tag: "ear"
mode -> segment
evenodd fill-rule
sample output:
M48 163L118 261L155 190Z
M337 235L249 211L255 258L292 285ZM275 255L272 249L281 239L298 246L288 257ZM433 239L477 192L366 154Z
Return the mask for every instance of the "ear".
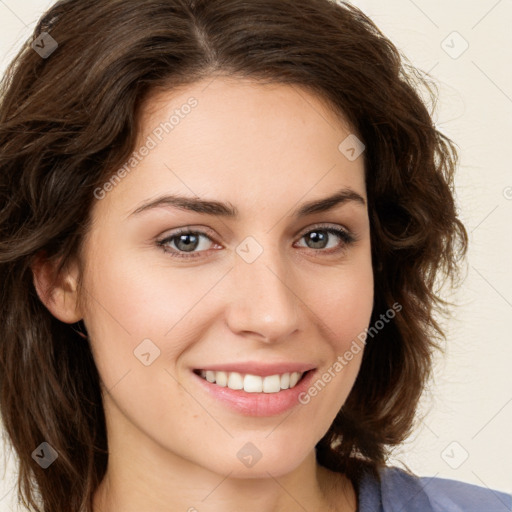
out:
M40 299L53 316L65 323L75 323L82 319L82 316L77 308L77 290L78 268L75 264L70 265L70 268L62 272L60 276L55 277L56 268L58 263L50 263L43 255L39 255L31 266L34 286Z

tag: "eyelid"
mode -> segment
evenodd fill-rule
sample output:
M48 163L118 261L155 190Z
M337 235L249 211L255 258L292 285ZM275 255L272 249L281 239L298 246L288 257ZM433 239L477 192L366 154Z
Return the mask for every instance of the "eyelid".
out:
M299 236L303 236L313 230L318 229L327 229L331 228L338 229L345 232L349 235L353 234L351 230L344 226L339 224L331 223L318 223L308 226L302 230L299 231Z
M161 237L159 241L185 233L194 232L203 233L214 239L217 237L215 231L210 228L201 226L189 225L182 227L176 228L167 235ZM300 230L295 236L303 236L314 229L327 228L333 227L341 230L355 237L355 235L348 227L334 223L315 223Z
M187 225L187 226L176 228L169 231L168 234L157 236L157 242L167 241L170 238L176 237L182 234L186 234L190 233L195 234L201 234L209 237L211 240L216 242L216 232L210 228L201 226Z

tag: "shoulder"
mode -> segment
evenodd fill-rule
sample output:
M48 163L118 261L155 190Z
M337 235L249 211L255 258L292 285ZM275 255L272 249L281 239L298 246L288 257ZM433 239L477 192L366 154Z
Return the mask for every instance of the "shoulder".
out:
M361 512L396 512L401 511L416 512L512 512L512 495L492 489L454 480L432 477L421 477L412 475L397 467L386 467L379 471L380 481L367 475L360 481L359 497Z
M512 495L492 489L449 479L426 477L420 477L419 479L432 504L435 511L451 511L451 506L454 511L469 512L480 512L485 510L487 512L512 512Z

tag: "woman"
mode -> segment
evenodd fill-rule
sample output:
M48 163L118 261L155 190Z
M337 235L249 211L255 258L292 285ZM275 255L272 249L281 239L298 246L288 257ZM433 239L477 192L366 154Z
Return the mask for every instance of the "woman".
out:
M1 242L1 412L6 430L19 458L19 495L24 504L45 511L138 511L291 510L383 511L510 510L512 496L448 480L419 478L405 470L386 466L388 452L411 432L416 406L431 369L431 354L444 334L433 315L447 305L436 293L433 280L441 275L454 280L467 247L467 232L457 216L452 192L456 155L453 143L436 129L416 89L430 84L403 64L396 49L357 8L324 0L157 0L89 1L68 0L56 3L37 25L32 44L20 52L4 77L0 110Z

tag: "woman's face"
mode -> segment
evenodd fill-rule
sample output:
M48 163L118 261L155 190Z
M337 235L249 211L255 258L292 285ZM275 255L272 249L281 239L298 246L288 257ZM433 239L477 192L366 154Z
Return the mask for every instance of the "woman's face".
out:
M181 462L183 468L197 467L234 476L263 477L288 473L302 462L326 432L354 384L363 351L352 351L353 359L338 363L369 323L373 301L373 277L363 159L347 128L314 96L299 87L260 84L216 78L151 98L142 117L137 159L99 192L93 211L93 224L84 247L85 268L84 283L86 304L82 312L102 382L110 450L118 449L133 461L151 460ZM309 371L291 390L287 374ZM166 196L182 196L179 202L169 199L151 207L147 205ZM197 374L209 369L207 376L212 383ZM179 229L194 233L178 236ZM244 385L248 391L230 389ZM339 201L324 201L336 195Z

